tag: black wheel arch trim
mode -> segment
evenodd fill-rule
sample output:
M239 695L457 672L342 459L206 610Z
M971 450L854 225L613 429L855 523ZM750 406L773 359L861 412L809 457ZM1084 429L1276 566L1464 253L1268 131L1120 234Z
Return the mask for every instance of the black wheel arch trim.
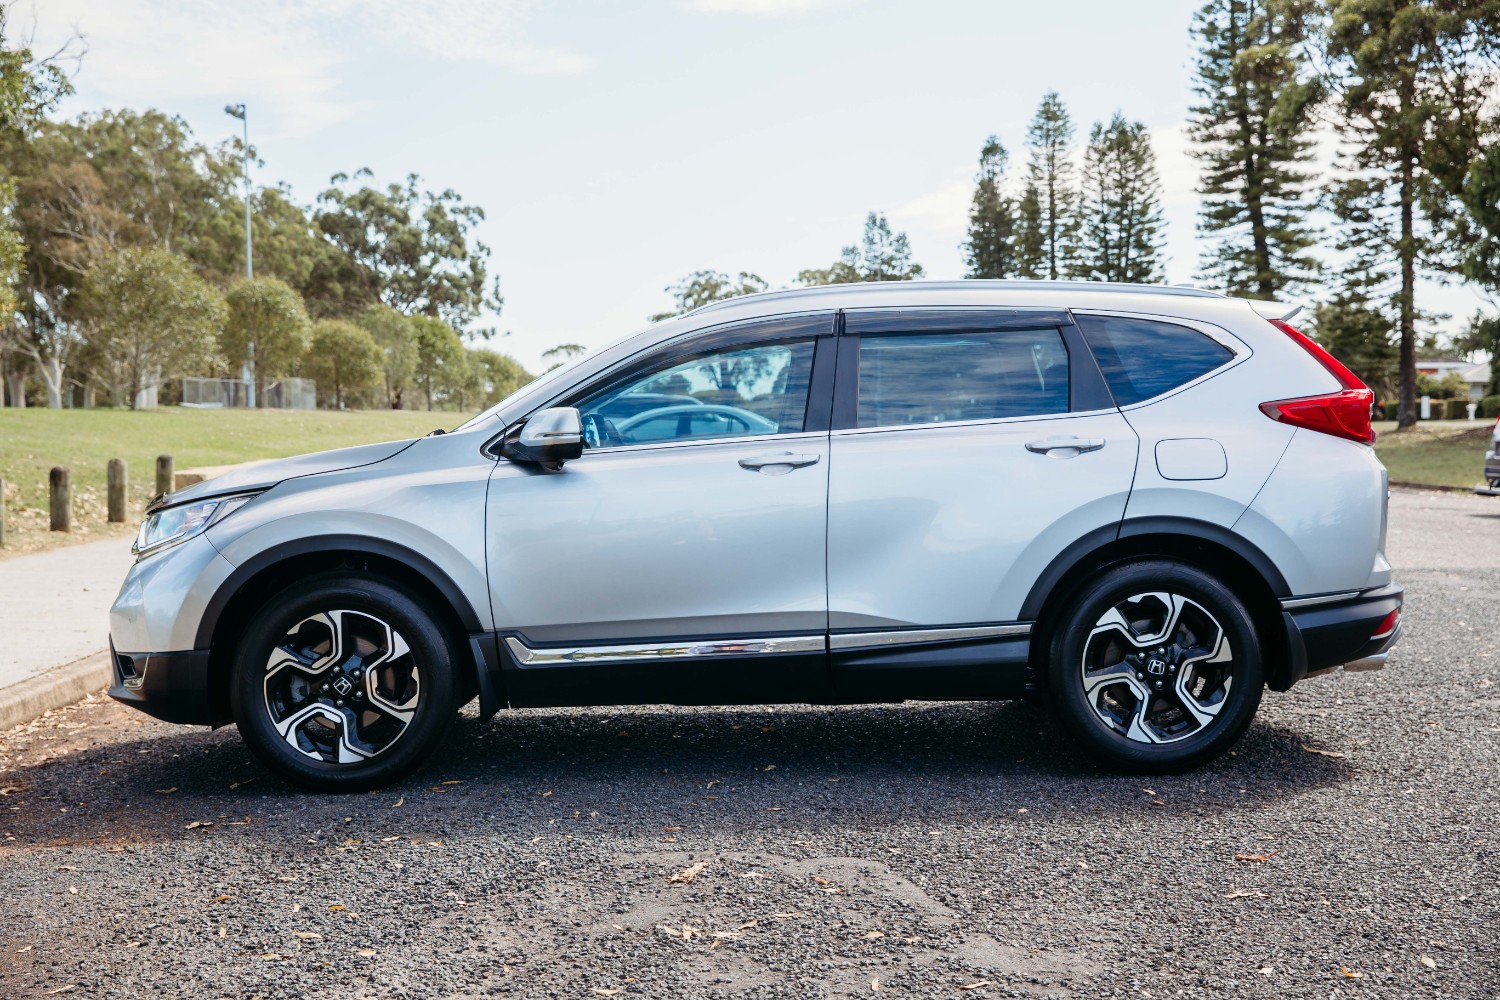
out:
M1062 550L1032 586L1017 616L1019 620L1036 620L1056 588L1070 572L1101 549L1119 540L1150 535L1171 535L1211 542L1233 552L1247 563L1262 579L1275 597L1288 597L1291 592L1284 577L1271 560L1255 546L1229 529L1212 523L1178 516L1153 516L1126 520L1089 531Z
M250 580L276 564L295 557L324 553L350 553L382 557L400 562L421 574L439 591L468 633L477 633L487 631L469 600L449 576L427 557L403 545L375 537L347 534L330 534L292 540L266 549L240 564L218 588L208 602L198 625L195 645L201 649L209 648L220 621L232 601Z

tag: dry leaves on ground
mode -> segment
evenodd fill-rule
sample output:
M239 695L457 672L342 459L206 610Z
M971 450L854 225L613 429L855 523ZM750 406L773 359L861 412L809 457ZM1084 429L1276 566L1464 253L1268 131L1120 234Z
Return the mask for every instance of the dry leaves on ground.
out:
M668 883L687 884L693 884L709 865L708 861L701 861L667 878Z
M1305 744L1301 744L1301 749L1309 753L1336 759L1345 759L1347 755L1341 752L1327 750L1311 747Z

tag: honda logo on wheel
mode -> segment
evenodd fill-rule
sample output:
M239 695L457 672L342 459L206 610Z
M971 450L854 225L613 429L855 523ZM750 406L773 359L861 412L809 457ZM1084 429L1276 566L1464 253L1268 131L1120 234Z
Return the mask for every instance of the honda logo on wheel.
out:
M332 684L333 689L341 696L348 695L353 688L353 685L347 677L340 676Z
M1147 662L1147 671L1153 675L1163 675L1166 671L1167 665L1162 659L1152 658Z

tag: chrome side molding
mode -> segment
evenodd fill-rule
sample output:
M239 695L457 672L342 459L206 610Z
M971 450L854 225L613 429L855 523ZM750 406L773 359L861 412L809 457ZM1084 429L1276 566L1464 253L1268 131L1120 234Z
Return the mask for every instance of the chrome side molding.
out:
M986 638L1029 635L1032 629L1032 623L1013 623L1001 625L931 628L927 629L835 634L830 637L831 648L836 650Z
M659 642L554 648L531 648L515 636L506 636L505 641L511 653L521 666L538 666L570 662L655 660L662 659L707 658L730 655L820 652L826 648L823 635L803 635L736 639L692 640L666 644Z
M1359 596L1359 590L1307 597L1282 599L1280 603L1283 610L1292 610L1300 608L1349 600Z

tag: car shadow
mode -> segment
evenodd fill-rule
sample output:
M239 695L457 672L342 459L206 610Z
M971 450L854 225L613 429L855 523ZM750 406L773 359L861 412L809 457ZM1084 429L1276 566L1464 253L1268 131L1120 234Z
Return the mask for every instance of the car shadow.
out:
M697 834L736 833L774 827L801 832L908 824L970 823L1080 809L1130 815L1257 809L1351 777L1349 761L1306 752L1305 736L1276 724L1256 723L1232 753L1192 773L1143 777L1099 771L1079 756L1047 709L1019 702L679 709L629 708L515 711L481 724L469 709L420 773L375 793L321 796L291 787L254 760L233 729L211 733L148 723L141 737L104 743L0 774L11 793L0 801L0 852L69 845L140 844L184 837L254 832L293 844L324 836L468 836L604 832L635 834L682 828Z

